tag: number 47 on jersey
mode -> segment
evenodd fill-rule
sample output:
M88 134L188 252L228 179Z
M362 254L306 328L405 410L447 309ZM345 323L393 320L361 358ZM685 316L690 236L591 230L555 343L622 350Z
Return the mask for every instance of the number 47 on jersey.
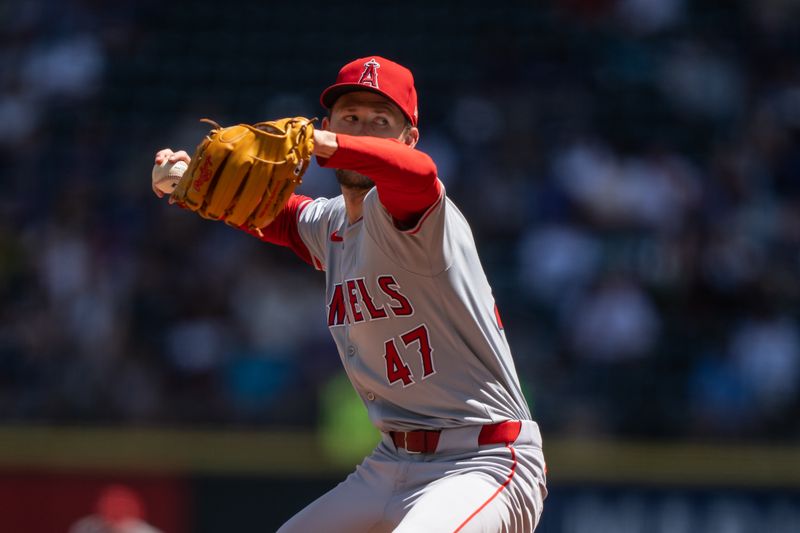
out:
M435 373L432 355L433 351L430 342L428 328L423 324L399 336L401 340L407 348L416 343L419 355L421 359L423 372L421 378L423 380ZM394 339L390 339L385 342L386 375L389 383L393 384L398 381L402 381L404 388L414 383L413 375L409 367L400 356Z

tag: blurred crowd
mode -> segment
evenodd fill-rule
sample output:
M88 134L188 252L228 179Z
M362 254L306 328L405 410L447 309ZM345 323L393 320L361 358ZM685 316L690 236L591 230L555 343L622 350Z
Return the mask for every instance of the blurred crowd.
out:
M468 2L437 3L411 2L417 25L407 29L394 7L375 7L376 28L346 14L341 5L311 4L308 26L287 27L288 7L241 1L223 16L211 1L163 6L151 1L29 0L0 6L0 153L3 190L0 213L0 422L292 425L310 427L318 422L323 387L343 371L325 325L323 277L288 252L161 202L149 190L154 151L167 146L191 150L206 130L197 118L251 122L286 115L321 116L315 99L345 61L375 52L410 65L418 80L422 139L419 147L434 157L446 188L472 225L534 415L550 434L674 438L798 439L800 410L800 29L800 3L792 0L568 0L491 5ZM338 194L332 174L314 167L298 192L313 196Z

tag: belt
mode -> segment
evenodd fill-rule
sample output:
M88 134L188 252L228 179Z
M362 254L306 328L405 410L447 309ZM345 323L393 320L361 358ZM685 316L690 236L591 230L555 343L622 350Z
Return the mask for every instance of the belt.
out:
M393 442L397 449L404 449L411 454L434 453L438 445L442 430L414 430L416 431L403 432L393 431L389 432ZM522 425L520 421L506 421L482 426L477 441L477 445L502 444L509 444L514 442L519 435Z

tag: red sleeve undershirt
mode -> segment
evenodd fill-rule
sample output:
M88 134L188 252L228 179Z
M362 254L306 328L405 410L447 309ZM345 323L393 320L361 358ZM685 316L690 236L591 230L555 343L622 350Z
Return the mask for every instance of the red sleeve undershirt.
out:
M330 158L317 158L319 164L324 167L352 170L368 177L375 183L380 201L394 219L399 228L412 228L430 207L436 203L442 192L435 164L427 154L411 148L395 139L337 134L338 149ZM300 213L312 201L309 197L293 194L283 209L272 223L258 232L242 227L241 229L263 241L288 247L306 262L313 265L311 254L301 239L297 225Z
M302 195L292 194L287 203L272 223L258 231L242 227L240 229L263 241L287 247L294 251L298 256L306 262L313 265L310 252L302 240L298 228L299 215L312 199Z
M338 148L331 158L316 158L322 167L352 170L368 177L375 183L380 201L395 220L399 227L409 227L414 225L420 218L441 196L441 185L437 177L437 170L433 161L427 154L409 147L398 140L364 136L353 136L339 133L337 137Z

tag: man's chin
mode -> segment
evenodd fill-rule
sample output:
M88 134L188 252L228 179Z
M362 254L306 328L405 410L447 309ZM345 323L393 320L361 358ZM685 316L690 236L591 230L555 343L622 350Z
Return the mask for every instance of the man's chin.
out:
M341 186L353 189L361 189L366 190L371 189L375 183L365 176L352 171L337 169L335 173L338 182Z

